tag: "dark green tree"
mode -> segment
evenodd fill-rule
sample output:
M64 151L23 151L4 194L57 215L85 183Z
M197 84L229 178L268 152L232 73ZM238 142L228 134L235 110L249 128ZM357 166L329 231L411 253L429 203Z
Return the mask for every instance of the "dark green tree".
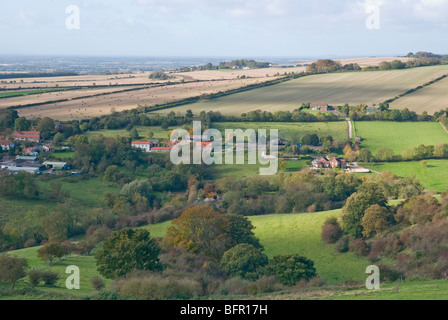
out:
M268 264L268 257L260 251L260 250L249 244L240 244L225 252L221 260L221 268L228 273L233 276L238 276L247 279L252 280L256 280L260 276L262 268Z
M278 281L285 285L291 286L296 284L303 279L308 281L317 275L316 270L314 266L314 262L304 257L297 254L283 254L274 257L269 263L268 268L268 273L276 277L277 281Z
M14 257L4 254L0 255L0 280L2 281L11 283L11 289L14 289L16 282L22 278L26 276L25 268L27 265L27 260L25 259Z
M158 258L161 249L154 239L151 237L149 232L141 229L137 230L128 228L113 233L104 241L95 256L98 271L105 277L111 279L121 277L134 270L150 270L155 271L163 269Z

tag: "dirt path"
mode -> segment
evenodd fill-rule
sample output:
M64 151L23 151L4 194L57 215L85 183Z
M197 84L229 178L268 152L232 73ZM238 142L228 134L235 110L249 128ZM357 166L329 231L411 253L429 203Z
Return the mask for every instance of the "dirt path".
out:
M348 136L349 140L352 140L353 139L352 124L351 119L347 118L346 121L348 128Z

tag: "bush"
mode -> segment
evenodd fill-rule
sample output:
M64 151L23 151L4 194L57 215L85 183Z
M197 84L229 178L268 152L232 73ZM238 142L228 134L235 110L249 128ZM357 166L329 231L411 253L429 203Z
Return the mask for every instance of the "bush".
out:
M253 246L248 244L241 244L236 246L225 252L221 260L221 267L232 276L239 276L246 279L253 280L257 279L259 275L261 269L268 264L268 259L266 255L262 253L257 249Z
M104 281L101 277L97 275L93 275L90 280L90 282L95 290L99 291L101 290L105 287L105 283Z
M222 284L218 291L222 294L225 295L243 295L247 294L248 287L251 283L247 280L242 279L238 277L236 277L234 278L229 279Z
M367 243L362 239L356 239L352 241L351 242L349 246L349 252L353 252L354 253L359 257L366 256L369 250Z
M142 275L136 274L131 274L126 278L115 281L111 286L115 292L121 296L151 300L170 299L189 299L203 295L203 291L201 283L193 279L169 277L153 274Z
M28 278L29 284L33 287L38 286L41 280L41 272L37 270L32 270L28 272Z
M45 285L50 286L54 286L59 279L59 275L57 273L50 271L43 271L45 272L41 272L41 278Z
M348 236L344 236L340 238L334 245L335 250L336 250L340 253L344 253L348 252L349 248L349 245L350 241Z
M34 239L31 239L27 240L24 244L24 248L28 248L37 246L37 241Z
M276 280L285 285L291 286L297 284L300 280L304 279L308 281L317 275L316 270L314 266L314 262L306 258L296 254L282 254L274 257L269 263L267 273L276 277Z
M324 243L327 244L333 244L335 243L341 238L342 234L342 230L339 225L336 226L332 224L327 224L323 226L322 231L321 237Z

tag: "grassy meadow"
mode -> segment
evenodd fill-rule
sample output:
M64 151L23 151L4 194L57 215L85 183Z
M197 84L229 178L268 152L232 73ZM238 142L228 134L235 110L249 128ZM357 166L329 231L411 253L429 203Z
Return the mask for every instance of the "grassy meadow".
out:
M305 214L292 214L259 216L249 217L255 227L255 235L260 238L261 242L265 248L265 253L271 258L276 255L284 253L296 253L307 257L314 261L317 273L328 281L328 283L341 283L350 280L360 281L365 280L365 268L370 265L368 261L357 257L351 253L340 254L330 246L324 244L320 237L322 225L324 224L326 218L340 215L340 210ZM146 227L151 233L155 237L163 236L170 224L169 221L159 225L154 225Z
M401 178L415 176L426 189L440 192L444 192L448 190L448 160L425 160L426 165L422 165L422 161L389 163L379 163L367 165L369 169L380 172L383 170L389 170L394 174Z
M427 145L435 145L448 143L448 135L440 124L436 122L355 122L356 135L364 138L360 146L370 149L374 155L379 147L387 147L392 149L395 154L400 154L410 147L417 147L422 144Z
M276 129L279 131L279 137L285 139L289 140L294 143L295 142L299 143L304 136L308 134L316 134L320 137L326 136L330 136L342 142L347 140L348 136L348 129L346 123L342 120L337 122L328 122L306 123L283 123L261 122L254 123L250 122L239 122L235 123L233 122L213 123L211 127L215 128L224 133L226 129L241 129L243 130L252 129L256 130L261 129L266 129L268 133L269 130Z

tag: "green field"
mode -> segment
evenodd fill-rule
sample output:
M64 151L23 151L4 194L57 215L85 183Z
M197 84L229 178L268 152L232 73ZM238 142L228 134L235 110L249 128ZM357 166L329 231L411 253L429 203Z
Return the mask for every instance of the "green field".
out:
M135 126L141 138L147 138L150 131L154 133L153 139L168 139L169 130L178 129L178 127L171 127L167 129L163 129L159 126ZM89 137L91 136L95 136L100 134L107 138L114 138L118 136L125 137L130 137L130 132L124 129L110 130L112 129L101 130L86 132L85 135Z
M448 78L445 79L400 98L391 103L391 108L396 109L402 109L407 108L412 111L414 111L418 114L420 114L424 111L426 111L430 114L432 114L448 107L448 89Z
M325 102L331 105L338 106L347 103L352 105L363 104L371 105L383 102L416 87L448 73L448 66L433 66L401 70L366 72L339 73L314 75L292 80L275 85L243 92L223 97L206 102L200 102L165 110L155 111L158 113L165 114L171 111L178 112L185 114L186 110L190 109L197 115L202 111L215 111L230 115L240 115L244 112L259 110L275 112L281 110L292 110L297 108L303 103L310 103Z
M355 122L356 135L364 138L360 146L370 149L374 155L377 149L384 146L390 148L398 155L410 147L417 147L422 144L427 145L435 145L448 143L448 135L444 130L440 123L432 122Z
M38 286L37 288L45 292L57 293L63 295L86 296L91 294L95 291L90 282L90 278L94 275L100 275L96 270L96 262L94 256L72 256L53 261L52 265L43 261L37 257L37 250L41 247L34 247L32 248L22 249L11 252L10 254L17 257L27 259L29 269L33 268L40 270L49 270L59 274L59 279L56 285L52 287ZM65 273L67 267L72 265L77 266L80 271L80 290L68 290L65 285L65 281L69 275ZM27 286L27 279L25 278L18 282L17 289L19 289ZM103 278L108 285L111 281Z
M333 211L305 214L270 215L249 217L255 227L255 234L261 241L265 248L266 254L271 258L276 255L284 253L297 253L307 257L314 261L318 274L324 278L330 283L340 283L350 280L361 281L365 280L365 269L369 264L367 260L358 258L351 253L339 254L330 246L324 244L320 237L322 226L326 218L340 215L340 210ZM160 225L145 227L155 236L163 236L170 223L167 222Z
M99 207L104 205L103 201L106 193L120 191L119 187L103 183L100 178L93 178L86 180L82 180L74 179L69 177L65 180L68 177L55 178L62 181L62 189L70 192L70 198L78 202L82 205L90 207ZM39 205L49 208L55 207L57 205L55 199L48 199L44 194L50 190L49 182L40 180L36 181L42 194L39 199L17 199L10 197L0 197L0 214L11 215L18 213L24 213L31 210Z
M423 166L420 161L414 162L383 163L367 165L368 168L380 172L387 169L399 177L409 177L414 175L427 190L435 190L439 192L444 192L448 190L448 160L425 160L427 166Z
M67 90L65 89L48 89L46 90L36 90L20 91L4 92L0 92L0 99L5 98L17 97L30 95L37 94L45 93L50 92L57 92Z
M256 131L260 129L266 129L269 134L269 130L276 129L279 131L279 137L285 139L289 140L293 143L295 142L299 143L304 136L308 134L316 134L320 137L325 136L331 136L341 142L346 141L348 137L348 129L346 123L342 120L337 122L327 122L305 123L284 123L262 122L252 123L254 122L233 122L213 123L211 127L219 130L224 133L226 129L243 129L241 130L253 129Z

